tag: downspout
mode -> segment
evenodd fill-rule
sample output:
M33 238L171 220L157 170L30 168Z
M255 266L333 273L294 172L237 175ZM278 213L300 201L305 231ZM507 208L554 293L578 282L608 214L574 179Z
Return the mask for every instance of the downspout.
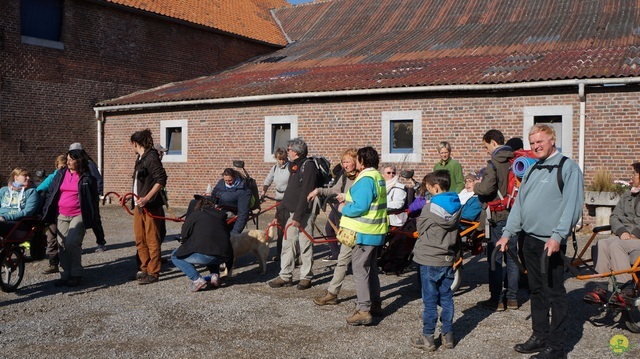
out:
M97 129L97 145L98 147L97 162L96 164L100 173L103 174L102 167L103 169L103 140L102 142L103 134L102 125L103 121L102 112L98 110L94 110L96 119Z
M581 81L578 85L578 92L580 103L580 114L579 137L579 152L578 154L579 166L584 174L585 140L585 133L586 111L586 104L585 83Z

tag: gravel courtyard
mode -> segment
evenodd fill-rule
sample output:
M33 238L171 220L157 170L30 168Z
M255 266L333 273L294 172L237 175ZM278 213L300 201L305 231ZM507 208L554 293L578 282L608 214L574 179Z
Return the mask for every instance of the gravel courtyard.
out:
M420 334L422 303L416 285L415 270L399 276L381 275L385 317L368 327L350 327L344 320L354 309L355 292L352 277L348 276L337 306L317 307L310 299L323 292L331 278L333 266L320 260L328 254L327 245L316 245L315 276L312 289L301 291L294 288L271 289L266 282L276 277L279 269L278 263L269 262L267 275L259 276L257 261L249 254L236 263L236 277L226 281L222 288L194 293L187 292L188 279L169 262L163 264L160 282L142 287L130 279L135 272L132 218L119 206L114 204L101 207L108 247L106 252L94 254L95 240L91 231L85 236L83 260L85 275L83 284L77 288L55 288L52 282L60 276L40 274L48 265L47 261L28 262L23 282L15 293L0 293L0 358L101 358L105 357L206 358L446 358L528 358L513 351L513 344L526 340L530 334L529 302L526 291L520 290L520 310L495 313L474 305L488 296L486 257L466 255L462 288L456 293L454 328L456 347L450 351L440 347L435 353L425 353L410 346L409 339ZM570 278L566 281L570 300L567 348L570 358L616 358L608 344L613 335L620 334L628 337L630 349L620 356L630 358L640 358L640 336L621 327L612 316L601 315L597 308L583 303L581 297L596 284ZM163 257L167 258L179 242L167 240L163 245ZM179 233L180 224L168 221L168 234ZM260 217L262 229L273 214L268 213ZM579 236L583 244L588 234Z

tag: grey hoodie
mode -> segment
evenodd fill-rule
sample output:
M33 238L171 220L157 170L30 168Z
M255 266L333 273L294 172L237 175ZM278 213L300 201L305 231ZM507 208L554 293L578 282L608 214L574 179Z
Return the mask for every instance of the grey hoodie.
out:
M435 266L452 266L455 255L455 245L457 237L461 213L461 205L458 195L454 192L445 192L435 195L423 208L420 216L418 217L417 222L419 237L414 248L414 256L413 260L420 265Z

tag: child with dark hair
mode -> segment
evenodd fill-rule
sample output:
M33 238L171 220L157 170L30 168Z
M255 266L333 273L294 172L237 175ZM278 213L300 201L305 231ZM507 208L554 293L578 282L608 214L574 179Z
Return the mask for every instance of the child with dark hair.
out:
M452 331L454 312L453 294L451 287L454 278L453 263L455 256L455 246L461 214L461 205L458 195L454 192L449 192L451 178L447 170L436 170L425 177L427 189L432 196L431 200L426 204L417 220L419 237L414 248L414 261L420 266L419 270L422 287L423 311L423 327L422 334L416 339L412 340L412 346L430 351L436 350L434 335L438 318L437 305L441 307L440 319L441 323L442 345L449 350L454 347L453 331Z

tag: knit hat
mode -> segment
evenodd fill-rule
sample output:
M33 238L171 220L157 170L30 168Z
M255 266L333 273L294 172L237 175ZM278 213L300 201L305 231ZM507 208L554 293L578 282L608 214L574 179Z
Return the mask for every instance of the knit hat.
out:
M81 143L77 142L76 143L72 143L69 147L69 151L74 150L84 150L84 149Z

